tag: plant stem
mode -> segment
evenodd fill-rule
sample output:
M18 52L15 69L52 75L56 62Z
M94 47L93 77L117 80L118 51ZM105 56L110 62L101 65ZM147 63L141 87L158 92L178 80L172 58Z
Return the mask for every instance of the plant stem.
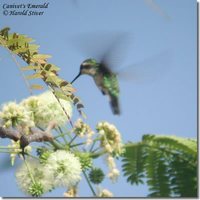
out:
M61 133L63 134L60 134L54 137L54 139L56 139L60 137L64 137L62 136L66 135L66 133Z
M71 144L77 137L77 135L75 135L71 140L69 143L70 146Z
M96 194L91 184L89 179L88 179L87 175L83 169L83 173L86 180L94 196L96 196Z
M60 101L60 99L56 96L54 88L48 85L49 88L51 89L54 96L58 102L66 116L72 128L74 127L70 117L65 109ZM61 88L61 90L64 94L64 90L63 92Z
M82 143L78 143L70 146L70 148L76 147L87 143L85 142L80 142Z
M65 128L67 127L62 127L64 128L66 133L65 133L71 140L72 138L71 133L73 132L71 131L67 131L69 130Z
M64 147L62 146L54 140L50 142L56 150L59 149L64 149Z
M68 142L66 139L64 134L61 133L63 133L62 129L58 126L58 128L61 134L60 135L63 139L66 145ZM54 136L54 138L55 138L55 137Z
M20 74L25 83L26 86L31 96L32 94L33 96L33 92L32 92L30 84L27 80L24 74L20 68L21 68L21 67L17 60L15 56L12 52L13 51L11 51L7 48L13 60L17 66L20 72Z
M101 150L103 151L100 151L96 153L91 153L91 157L93 158L97 158L102 155L108 152L104 151L106 150Z
M92 152L93 149L96 143L96 140L95 140L92 145L89 151Z
M25 158L24 160L25 164L30 175L30 177L33 183L35 183L35 181L30 169L26 160Z
M102 148L101 147L98 147L91 152L94 153L98 150Z
M0 151L0 153L16 153L17 155L17 152L13 151Z
M20 150L20 148L10 147L8 147L4 146L6 147L3 146L1 147L0 148L1 149L9 149L16 150Z

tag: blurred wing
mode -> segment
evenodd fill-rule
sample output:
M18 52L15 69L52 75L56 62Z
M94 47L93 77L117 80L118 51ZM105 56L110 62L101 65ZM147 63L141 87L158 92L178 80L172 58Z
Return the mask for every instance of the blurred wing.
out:
M154 1L156 0L144 0L145 2L146 3L156 12L166 19L169 20L170 20L170 16Z
M113 40L112 42L107 48L102 57L101 62L112 69L113 71L117 71L117 67L118 68L124 64L122 63L124 63L131 46L133 45L133 40L134 42L133 35L134 34L123 33L118 35L117 35L111 39Z
M172 52L168 51L165 51L158 54L145 59L145 60L139 62L125 67L118 72L118 76L121 80L125 80L134 81L135 83L139 83L152 82L160 78L164 78L163 77L170 69L172 65Z
M72 5L77 8L78 8L79 5L78 0L70 0L71 5Z
M102 62L105 66L108 66L112 68L116 68L117 66L121 66L124 60L128 50L133 41L133 35L131 34L126 33L114 32L109 31L105 33L94 32L92 33L82 33L71 36L69 42L71 43L72 47L76 49L81 55L85 55L85 58L93 58L97 60L98 62Z

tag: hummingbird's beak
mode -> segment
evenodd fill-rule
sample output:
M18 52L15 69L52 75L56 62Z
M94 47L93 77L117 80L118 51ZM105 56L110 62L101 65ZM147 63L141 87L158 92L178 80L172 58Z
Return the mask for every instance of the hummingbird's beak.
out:
M71 85L81 74L81 72L79 72L79 74L71 81Z

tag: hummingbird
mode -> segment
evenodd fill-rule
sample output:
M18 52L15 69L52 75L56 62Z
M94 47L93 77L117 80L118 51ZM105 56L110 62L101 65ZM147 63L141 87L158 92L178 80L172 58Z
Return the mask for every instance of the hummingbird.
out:
M105 63L101 62L97 62L97 60L90 58L83 61L80 66L80 70L77 76L72 80L71 84L79 77L84 74L86 74L92 77L95 83L102 93L104 95L108 96L111 108L114 115L118 115L120 114L119 99L119 86L117 76L117 74L113 72L112 71Z
M95 32L91 34L89 33L78 35L73 41L73 45L80 47L81 53L83 49L84 50L89 58L85 60L81 63L79 72L77 76L71 81L71 84L82 75L86 74L92 77L96 85L102 93L104 95L108 97L112 111L114 115L120 115L121 113L120 105L119 100L120 93L119 86L119 80L130 80L136 82L151 81L155 79L160 76L160 72L165 69L169 69L168 55L165 51L160 54L150 57L136 63L132 63L124 65L124 59L129 51L134 38L132 37L135 35L128 33L124 32L120 33L97 33ZM91 58L88 55L92 54Z

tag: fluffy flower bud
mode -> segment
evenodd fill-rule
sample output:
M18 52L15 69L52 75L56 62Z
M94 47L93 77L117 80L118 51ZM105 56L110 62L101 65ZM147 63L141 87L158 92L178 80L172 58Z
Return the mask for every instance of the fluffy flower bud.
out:
M99 194L98 196L101 197L113 197L113 195L109 190L105 189L103 189Z
M46 177L50 177L52 178L52 182L55 187L72 187L78 183L81 179L81 172L82 172L81 168L81 164L78 158L73 154L69 152L63 150L59 150L51 154L46 162L46 164L44 167Z
M19 186L24 192L33 196L40 196L46 192L50 191L52 188L52 180L45 176L45 172L43 167L38 161L30 159L27 159L27 165L24 163L17 169L16 174L16 179Z
M101 122L97 124L96 128L101 137L101 146L109 153L113 153L117 156L123 153L123 149L121 137L119 132L113 124L109 124L108 122Z
M2 124L5 128L14 127L30 127L34 126L34 122L31 120L31 116L29 111L27 111L24 107L19 105L14 102L9 102L2 107L2 111L0 113L0 118L2 122Z
M91 170L89 174L89 178L92 183L96 184L100 184L103 180L105 176L103 172L100 168L95 168Z
M56 122L56 124L61 125L65 124L68 120L67 116L65 114L62 108L63 107L66 111L69 117L71 117L72 113L72 109L71 104L69 101L64 100L60 100L62 107L60 106L60 105L53 94L49 91L48 91L36 96L32 96L22 101L21 104L23 106L32 114L32 118L37 126L44 128L46 128L51 120Z

